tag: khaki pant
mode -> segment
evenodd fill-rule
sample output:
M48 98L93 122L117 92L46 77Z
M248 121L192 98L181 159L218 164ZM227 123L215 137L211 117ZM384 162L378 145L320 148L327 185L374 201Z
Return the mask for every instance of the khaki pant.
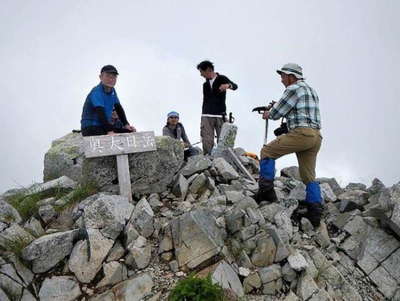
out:
M304 184L314 181L316 176L315 174L316 160L318 152L321 146L322 137L319 130L308 128L295 128L288 133L280 136L266 145L265 144L261 150L261 159L268 158L277 159L284 155L292 153L296 153L299 166L299 170L301 178Z
M217 141L218 141L223 123L224 123L223 119L218 117L206 117L202 116L201 119L201 126L200 133L202 141L203 148L203 152L206 156L206 154L211 154L211 151L214 145L214 132L216 133L217 137Z

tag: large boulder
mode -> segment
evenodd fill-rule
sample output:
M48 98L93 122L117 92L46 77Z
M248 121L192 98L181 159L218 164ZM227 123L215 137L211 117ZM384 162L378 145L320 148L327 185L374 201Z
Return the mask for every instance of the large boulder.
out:
M32 271L35 273L41 273L45 272L49 270L57 264L63 259L71 253L73 246L73 241L78 230L73 230L71 231L62 232L46 235L41 237L37 239L30 243L27 247L23 249L22 254L22 258L28 261L32 261Z
M83 142L82 134L71 133L54 141L53 140L51 147L45 155L44 164L44 182L64 175L74 180L82 183L91 182L96 184L101 187L110 184L117 179L117 173L116 156L110 156L86 159L84 155ZM183 163L183 148L180 142L169 137L156 137L156 142L157 150L149 152L129 154L129 166L133 192L147 193L154 192L163 192L173 179L174 174L176 173Z
M91 196L84 210L84 219L86 228L99 229L104 236L113 240L117 237L124 228L126 223L129 219L135 207L130 203L126 197L114 195L106 195L101 193L94 196Z
M205 209L198 209L187 213L174 220L172 223L172 235L175 253L179 266L191 269L193 269L205 263L219 255L224 245L224 241L226 234L223 230L219 228L214 217L210 211Z

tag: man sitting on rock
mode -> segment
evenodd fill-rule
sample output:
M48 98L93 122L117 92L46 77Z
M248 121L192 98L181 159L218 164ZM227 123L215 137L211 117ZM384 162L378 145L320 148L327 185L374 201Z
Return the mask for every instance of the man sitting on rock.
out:
M186 161L188 157L199 154L199 153L191 144L186 133L183 125L179 121L179 113L175 112L176 111L171 111L171 112L167 114L167 124L164 126L163 131L163 136L168 136L172 138L176 139L180 141L182 139L185 150L184 151L184 157L185 161Z
M83 110L81 120L81 131L83 136L107 135L111 135L115 133L113 129L112 118L112 113L114 108L123 125L124 132L134 132L137 130L128 123L124 110L120 103L114 87L117 81L118 71L113 65L107 65L102 68L99 76L100 80L100 84L93 88L87 97L83 107Z

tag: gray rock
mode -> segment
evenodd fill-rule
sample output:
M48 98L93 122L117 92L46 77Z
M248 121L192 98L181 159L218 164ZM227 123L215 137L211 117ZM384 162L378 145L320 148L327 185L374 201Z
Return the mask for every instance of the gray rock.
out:
M298 301L300 300L291 290L289 293L283 301Z
M4 275L8 277L13 281L17 283L21 286L26 286L26 285L23 280L19 277L13 265L11 264L4 264L0 266L0 274Z
M254 290L254 289L258 289L261 288L262 284L259 274L256 272L252 272L251 274L244 279L243 284L244 292L247 294Z
M147 241L145 237L139 235L138 239L133 242L127 247L128 253L126 257L126 263L131 266L137 269L143 269L147 267L149 265L151 257L151 245L147 244Z
M300 178L299 170L297 166L292 166L290 167L289 167L281 169L281 176L285 177L289 177L295 179L299 181L302 181L301 176Z
M31 233L35 236L38 237L44 235L44 230L40 223L36 218L32 217L24 224L24 229Z
M276 247L276 252L274 262L279 262L285 259L290 255L289 248L288 244L282 239L278 230L275 226L270 226L272 227L268 227L267 231L271 236L272 237Z
M299 280L299 282L297 286L297 294L301 299L302 300L308 300L314 293L318 292L318 287L314 280L308 275L303 273Z
M129 223L125 226L124 233L124 243L125 247L135 240L140 236L139 232L136 230L135 226L130 223Z
M115 300L113 299L120 301L141 301L144 297L150 293L153 286L153 281L149 273L144 273L129 279L116 285L111 289L112 293L110 295L111 299L91 299L91 301L96 300Z
M265 219L270 222L273 222L274 220L275 215L279 212L285 209L282 205L275 203L271 203L273 204L266 205L261 208L260 209L261 212Z
M184 166L180 172L183 176L188 177L189 177L196 173L199 173L211 167L212 163L210 159L201 155L197 155L199 156L195 156L191 157L187 164Z
M307 235L311 235L314 231L314 228L310 221L306 218L302 217L301 220L301 230L307 234Z
M47 224L57 216L57 213L52 205L47 205L40 207L38 210L39 215L43 222Z
M265 267L271 265L274 261L276 253L276 247L273 238L270 236L266 236L261 238L257 241L257 246L252 255L251 258L252 263L256 266L261 267Z
M4 294L5 293L7 294L6 295L10 296L11 300L12 301L16 300L20 300L21 297L23 292L23 286L19 283L11 278L5 274L0 273L0 288Z
M214 159L213 164L213 165L217 171L218 175L219 175L226 181L234 180L239 178L239 174L237 172L226 160L221 157Z
M15 243L19 244L23 244L27 245L28 244L35 239L34 238L34 237L28 232L18 225L19 224L13 223L15 224L12 224L7 228L0 232L0 247L2 247L7 250L9 249L10 245Z
M225 261L221 261L223 262L219 263L215 270L212 274L212 279L214 283L218 283L220 284L222 288L229 289L233 290L233 291L238 297L242 297L244 296L244 292L242 284L237 274L229 264L228 265Z
M158 194L156 193L152 193L149 197L148 201L150 205L153 210L156 210L163 206L163 204L160 200L160 198Z
M367 188L365 184L359 183L349 183L345 188L345 190L359 190L366 191Z
M0 286L0 300L5 301L10 301L10 300L7 296L6 294Z
M73 241L77 233L77 230L69 231L51 234L43 236L35 240L22 251L22 258L25 260L32 261L32 271L35 273L42 273L47 271L53 267L59 262L71 253L73 245Z
M0 222L9 223L18 223L22 221L22 219L18 211L0 197Z
M371 195L376 194L378 193L385 188L385 186L378 178L374 178L372 182L372 184L367 190Z
M126 267L122 264L118 262L114 261L111 262L103 264L104 278L98 283L96 287L99 288L108 285L113 285L123 281L127 279L127 271Z
M87 241L80 241L76 243L72 251L68 264L69 269L74 273L77 279L81 282L85 283L89 283L93 280L97 273L101 268L102 264L113 245L113 240L107 238L103 236L99 230L95 229L87 229L88 234L90 243L90 250L88 250L88 245ZM90 258L88 258L88 254L90 254Z
M154 231L154 213L151 207L145 198L142 198L138 203L135 208L132 215L131 219L129 221L138 231L142 236L146 237L150 237Z
M337 196L336 195L329 184L327 183L321 183L320 186L322 194L324 200L328 202L334 202L337 200Z
M378 286L379 290L383 293L386 298L390 300L396 291L397 287L398 289L398 284L394 278L382 267L378 267L369 275L370 279Z
M285 281L290 282L294 281L297 277L297 272L296 274L295 270L290 267L289 263L286 263L282 268L282 276Z
M304 184L300 182L290 191L288 198L287 196L288 199L293 199L298 200L300 201L305 200L306 194L305 188L306 188Z
M126 221L129 219L134 208L133 204L130 204L127 198L122 196L112 195L98 194L91 197L91 201L84 209L84 216L86 228L99 229L104 236L114 240L120 233L124 229Z
M321 184L325 183L329 184L329 185L337 197L339 195L344 191L337 182L335 178L318 178L315 180L321 183Z
M265 224L265 220L261 212L258 208L254 208L248 207L250 208L246 208L247 215L249 218L251 223L254 224L261 224L259 225Z
M39 296L41 301L72 301L77 299L81 295L81 291L79 285L73 277L67 276L54 276L51 278L47 278L45 279L39 292Z
M188 182L185 177L181 174L178 177L176 182L173 187L172 192L173 192L175 196L182 198L180 199L185 199L188 189Z
M200 193L204 191L206 188L207 181L207 177L202 173L196 177L190 185L189 187L189 191L194 194Z
M34 275L20 260L15 254L10 253L4 255L4 258L6 258L8 262L12 263L20 279L22 279L22 280L21 284L25 287L29 286L32 282Z
M237 209L235 208L227 213L225 216L226 227L227 227L228 232L233 234L239 231L243 226L244 216L245 214L243 210Z
M109 252L108 256L107 257L106 262L109 262L118 260L124 256L125 252L125 250L121 243L118 241L116 241L114 245Z
M240 201L244 198L243 192L241 191L227 191L225 192L226 198L226 200L231 203L234 204L238 203Z
M360 206L363 206L367 204L368 200L368 193L362 190L348 190L338 196L338 200L339 199L342 201L350 201Z
M305 270L308 266L308 264L303 255L297 250L296 249L288 258L288 262L291 268L296 271L300 271Z
M112 184L112 181L117 178L117 169L115 156L92 158L87 159L84 155L83 144L83 137L79 134L72 133L54 141L49 151L45 154L44 167L44 180L47 181L65 175L76 181L87 182L91 182L101 187ZM174 175L182 165L183 161L183 149L181 144L178 140L167 137L156 137L156 141L157 151L129 154L129 166L133 192L143 193L160 192L165 191L167 186L172 180Z
M77 182L65 175L59 175L59 177L55 179L49 180L51 181L45 180L45 183L40 184L36 184L30 187L27 192L26 194L30 194L49 191L56 189L75 189L77 186Z
M359 216L355 216L345 225L344 230L351 235L356 236L362 235L366 231L368 231L368 225L365 223L363 218Z
M399 248L386 259L382 264L386 271L388 271L391 276L398 282L396 283L400 283L400 272L399 268L400 264L400 248Z
M282 277L282 271L280 265L276 264L274 264L267 267L260 268L258 271L262 282L264 284L266 284L270 282L278 279Z
M237 126L231 123L227 122L226 122L222 125L221 131L216 148L213 153L214 156L217 156L222 153L229 148L233 148L234 146L238 128Z
M210 211L205 209L196 209L196 210L186 213L172 221L172 234L175 252L175 255L180 267L186 266L190 269L193 269L216 256L221 252L226 234L216 223L215 219Z

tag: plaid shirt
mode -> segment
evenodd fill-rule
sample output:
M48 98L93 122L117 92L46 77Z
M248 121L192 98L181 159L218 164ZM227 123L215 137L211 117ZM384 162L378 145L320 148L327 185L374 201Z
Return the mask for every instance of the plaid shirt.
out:
M321 124L319 106L319 101L318 96L313 88L312 88L302 80L298 80L297 82L287 87L282 97L273 107L270 111L269 119L277 120L283 117L285 117L287 121L287 125L289 130L299 127L303 127L319 129L321 128Z

